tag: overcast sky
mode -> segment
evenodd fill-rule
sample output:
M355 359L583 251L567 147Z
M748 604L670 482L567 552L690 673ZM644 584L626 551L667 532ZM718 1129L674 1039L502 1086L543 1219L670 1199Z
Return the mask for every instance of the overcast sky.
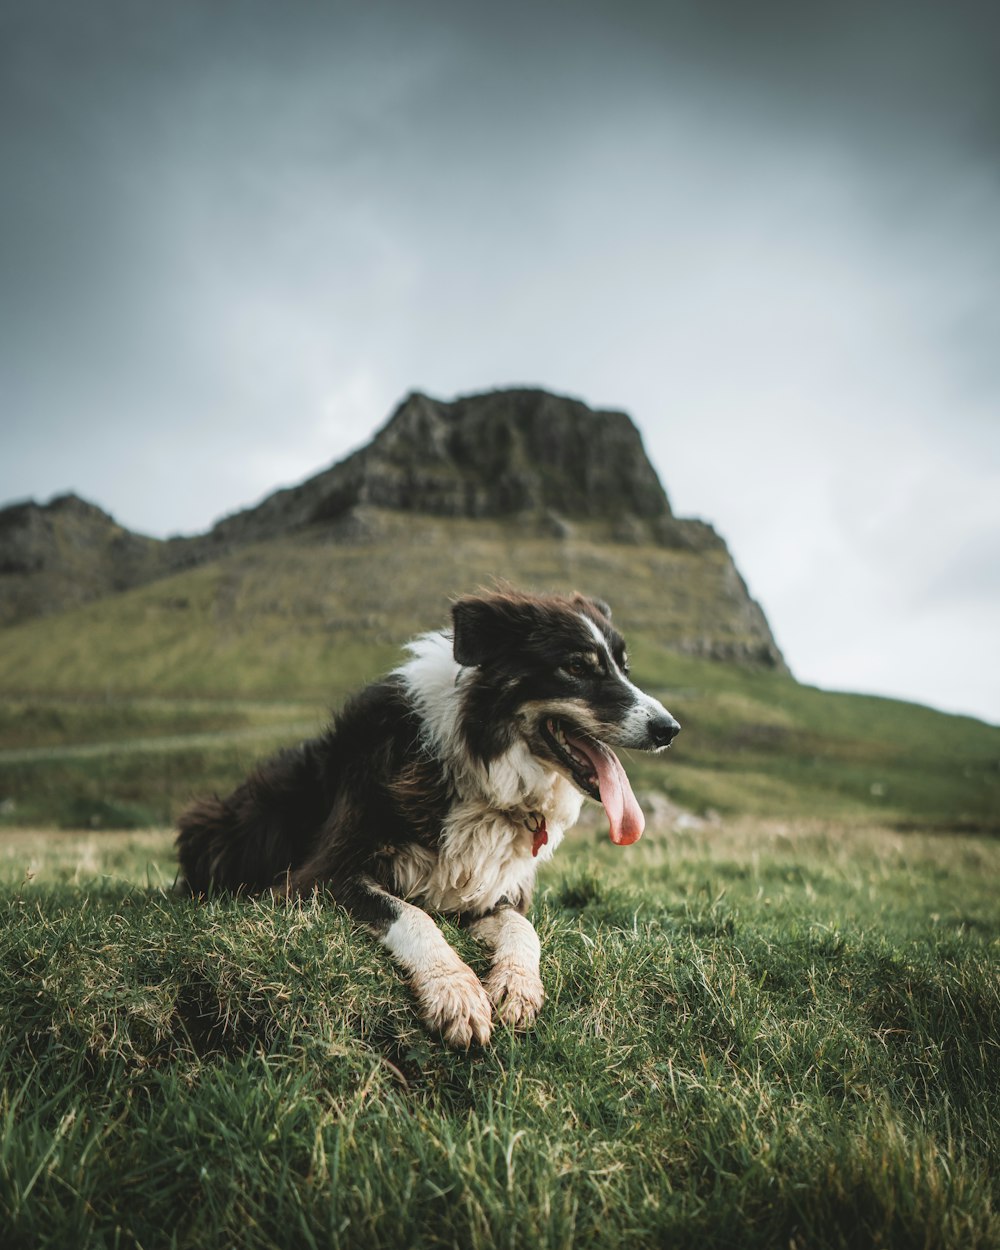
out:
M892 694L1000 721L1000 9L989 4L708 2L377 4L0 0L0 502L75 490L144 533L190 532L328 464L363 442L412 388L441 397L512 384L536 384L632 414L678 514L705 517L722 532L798 678L821 686Z

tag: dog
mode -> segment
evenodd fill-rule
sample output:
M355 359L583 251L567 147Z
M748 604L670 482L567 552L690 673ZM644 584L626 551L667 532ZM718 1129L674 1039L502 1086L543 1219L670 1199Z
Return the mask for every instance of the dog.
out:
M548 860L577 819L586 796L604 804L612 841L625 846L640 838L645 821L614 747L659 752L669 746L681 727L663 705L631 683L625 643L605 602L580 595L530 595L507 587L460 598L452 606L452 630L429 633L408 644L409 661L349 700L325 733L264 763L229 796L205 798L181 816L177 845L183 885L198 897L220 892L298 896L321 888L374 933L406 974L426 1026L457 1048L487 1044L495 1021L523 1030L535 1020L543 1001L538 938L527 916L537 869ZM425 908L457 918L490 951L491 967L482 983L451 947Z

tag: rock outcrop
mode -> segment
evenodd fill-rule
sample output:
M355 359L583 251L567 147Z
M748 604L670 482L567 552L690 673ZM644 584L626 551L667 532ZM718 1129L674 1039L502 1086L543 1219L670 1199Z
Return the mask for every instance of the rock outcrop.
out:
M64 494L43 505L28 500L0 510L0 625L59 611L150 580L166 571L165 550L169 545L128 531L100 508L72 494Z
M593 410L581 402L533 389L497 391L444 403L417 392L408 396L369 444L341 462L297 486L274 493L257 506L221 520L211 536L224 543L254 541L313 525L343 522L354 510L368 507L436 516L472 518L535 517L558 534L561 523L577 520L602 520L612 525L615 537L702 548L721 542L706 525L675 519L663 488L645 452L638 429L624 412Z
M277 491L257 505L223 518L205 535L161 541L129 532L101 509L69 494L42 505L27 501L0 510L0 626L50 614L153 581L182 569L229 557L250 545L295 537L351 545L399 529L400 514L413 515L413 529L432 536L414 553L414 559L441 562L459 539L447 531L449 522L509 526L511 533L573 544L575 560L589 544L602 549L624 546L684 552L713 564L712 597L690 615L698 625L672 641L678 650L754 665L785 668L761 607L750 596L721 538L704 522L675 517L635 425L624 412L593 410L582 402L533 388L476 394L446 403L416 392L407 397L366 446L297 486ZM698 598L688 586L664 585L663 596ZM484 567L476 576L487 582L495 570Z

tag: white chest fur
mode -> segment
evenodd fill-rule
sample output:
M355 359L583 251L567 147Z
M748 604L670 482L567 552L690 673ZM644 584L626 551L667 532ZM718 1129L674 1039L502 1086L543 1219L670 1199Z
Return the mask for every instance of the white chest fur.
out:
M444 825L438 852L414 846L396 854L393 865L398 889L405 898L443 912L485 912L503 898L516 899L531 890L538 866L550 859L566 831L577 820L583 797L562 777L550 773L550 783L545 794L536 795L537 805L502 812L477 799L460 802L452 809ZM539 815L545 819L547 842L534 854L534 834L531 826Z
M460 726L460 708L472 672L455 663L448 634L429 634L410 644L411 661L397 670L423 720L428 743L448 771L460 796L446 817L437 851L413 845L397 852L392 859L397 888L404 897L440 911L487 911L503 897L514 899L529 891L539 864L548 860L566 832L578 819L583 797L569 781L532 756L522 740L485 766L468 755ZM532 827L540 814L546 822L547 842L534 854Z

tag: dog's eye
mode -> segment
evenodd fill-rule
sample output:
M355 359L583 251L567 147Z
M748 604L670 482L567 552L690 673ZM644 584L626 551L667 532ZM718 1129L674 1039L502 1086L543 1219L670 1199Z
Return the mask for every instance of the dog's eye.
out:
M575 678L580 678L587 674L588 670L586 662L579 656L573 656L568 660L564 666L565 671L571 676Z

